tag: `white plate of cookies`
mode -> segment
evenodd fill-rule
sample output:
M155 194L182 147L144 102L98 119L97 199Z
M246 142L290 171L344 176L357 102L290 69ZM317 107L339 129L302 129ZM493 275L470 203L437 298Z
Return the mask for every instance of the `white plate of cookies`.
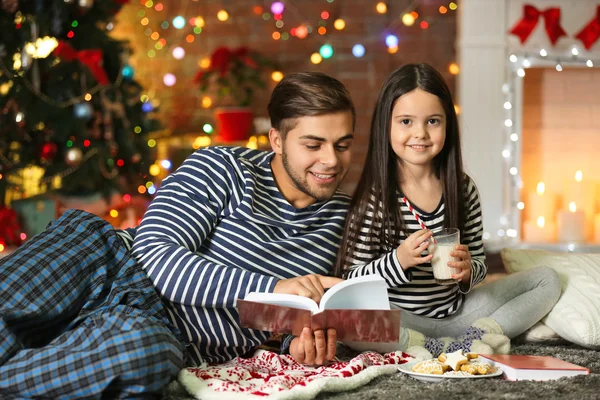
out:
M426 382L437 382L448 379L474 379L491 378L500 376L504 373L501 369L490 364L482 361L476 353L465 353L461 350L451 353L443 353L437 358L425 360L414 360L399 366L398 370L418 380Z

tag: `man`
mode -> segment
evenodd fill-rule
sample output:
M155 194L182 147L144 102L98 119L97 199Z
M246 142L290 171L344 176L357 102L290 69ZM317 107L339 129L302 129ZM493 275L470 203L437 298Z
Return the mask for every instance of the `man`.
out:
M238 148L213 148L196 152L174 173L166 178L138 228L132 253L163 296L171 318L189 342L188 352L194 361L222 362L244 354L267 340L269 333L240 328L236 300L253 291L288 293L310 297L318 301L324 290L339 280L316 275L330 273L335 259L349 199L336 190L349 168L354 126L354 109L348 93L341 83L323 74L301 73L285 77L274 90L268 108L272 126L269 136L274 153ZM297 347L300 337L289 348L302 361L324 363L325 353L306 360ZM322 348L323 333L318 331L319 348ZM335 346L335 336L327 342Z
M108 223L81 211L69 211L46 230L0 262L0 398L127 398L154 395L184 367L202 359L219 362L244 354L267 339L268 333L240 328L235 301L252 290L297 294L319 300L325 289L339 280L325 276L333 267L349 200L336 189L348 170L356 114L348 92L340 82L321 73L299 73L284 78L274 90L268 107L273 127L269 133L273 153L239 148L212 148L196 151L178 170L166 178L137 231L131 257L131 232L114 230ZM290 352L297 360L310 364L323 363L335 354L335 332L306 332L291 341Z

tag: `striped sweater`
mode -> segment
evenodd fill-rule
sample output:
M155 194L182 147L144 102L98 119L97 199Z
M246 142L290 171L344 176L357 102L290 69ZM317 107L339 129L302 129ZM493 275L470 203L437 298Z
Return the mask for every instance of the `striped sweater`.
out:
M147 211L137 231L133 246L133 254L161 294L172 319L189 342L188 353L196 364L202 359L211 362L222 362L243 354L267 340L270 333L240 328L236 301L252 291L271 292L278 281L308 274L328 274L333 268L349 203L349 197L339 191L328 201L315 203L305 208L296 209L279 193L270 165L273 153L240 148L214 147L196 151L173 173L166 178Z
M461 243L468 245L472 258L472 273L470 285L439 285L435 283L430 262L421 264L406 270L402 269L397 256L396 249L387 249L376 242L367 240L373 235L366 236L371 225L376 235L382 224L374 224L372 220L373 213L368 214L361 227L361 234L357 241L357 248L347 264L350 268L349 277L353 277L371 274L380 274L387 281L390 302L399 307L415 314L435 318L443 318L457 312L464 300L464 296L475 285L485 278L487 272L482 238L483 232L482 218L479 193L472 179L467 176L465 180L464 191L466 220L464 229L461 233ZM434 230L443 226L445 211L443 199L432 213L425 212L411 204L428 229ZM418 221L398 195L398 203L409 235L421 229ZM400 233L401 241L407 237L404 233ZM429 254L425 251L423 255Z

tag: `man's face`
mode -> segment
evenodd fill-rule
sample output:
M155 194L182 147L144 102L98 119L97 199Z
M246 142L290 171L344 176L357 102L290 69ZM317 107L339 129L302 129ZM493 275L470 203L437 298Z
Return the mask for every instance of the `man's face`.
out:
M309 197L318 201L324 201L330 199L333 195L348 171L351 159L351 151L353 143L353 136L352 115L350 111L336 113L318 116L307 116L298 118L296 126L286 134L285 139L281 140L279 149L284 169L288 178L289 190L296 191L291 197ZM285 193L285 183L278 182L284 195L289 198L290 193Z

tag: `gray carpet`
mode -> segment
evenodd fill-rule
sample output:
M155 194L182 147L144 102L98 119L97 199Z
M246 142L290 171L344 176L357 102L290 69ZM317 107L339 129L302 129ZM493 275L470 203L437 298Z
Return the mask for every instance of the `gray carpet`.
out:
M577 400L600 399L600 351L591 350L572 345L555 345L551 346L526 344L513 345L511 353L517 354L540 355L550 355L585 367L590 369L590 375L575 377L543 382L520 381L516 382L505 381L500 379L456 380L434 383L426 383L418 381L399 372L397 374L376 378L368 384L352 391L333 393L322 393L315 400L332 399L357 400L378 399L422 400L427 399L456 400L487 399L529 399L552 400L556 399ZM187 396L173 394L164 397L164 400L188 400Z

